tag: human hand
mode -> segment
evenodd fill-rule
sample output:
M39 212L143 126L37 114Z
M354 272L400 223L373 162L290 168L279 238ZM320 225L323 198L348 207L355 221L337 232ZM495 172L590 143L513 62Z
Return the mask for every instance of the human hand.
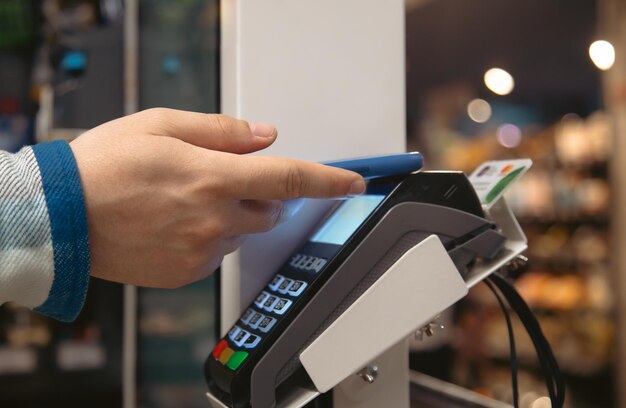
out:
M276 138L276 129L266 124L252 124L223 115L213 115L158 108L144 111L103 124L85 133L70 144L78 165L85 197L91 255L91 275L108 280L141 286L170 288L179 287L210 275L220 264L224 255L233 251L240 245L245 235L269 230L279 222L283 211L282 200L303 197L320 198L361 194L366 186L361 177L355 173L314 163L281 158L241 155L268 147Z

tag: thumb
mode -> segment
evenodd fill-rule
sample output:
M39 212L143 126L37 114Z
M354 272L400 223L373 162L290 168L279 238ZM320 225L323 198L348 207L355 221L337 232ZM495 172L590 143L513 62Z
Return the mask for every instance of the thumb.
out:
M143 123L150 123L151 133L158 135L172 137L194 145L208 149L233 153L247 153L256 151L266 148L274 142L277 136L277 130L271 125L260 123L251 123L222 114L209 114L162 108L155 108L139 112Z

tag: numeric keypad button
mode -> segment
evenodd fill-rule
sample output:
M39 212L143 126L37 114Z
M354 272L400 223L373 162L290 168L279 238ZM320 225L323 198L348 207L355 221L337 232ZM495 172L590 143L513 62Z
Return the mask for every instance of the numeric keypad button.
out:
M252 328L255 329L259 326L258 325L265 316L262 314L258 312L254 312L256 313L250 318L248 325Z
M254 310L249 308L245 311L240 320L245 324L248 324L250 319L254 314L255 312Z
M261 340L260 336L254 334L250 334L246 339L243 344L243 347L249 349L256 347Z
M290 295L295 297L300 295L305 289L307 287L307 283L303 281L298 280L293 282L293 283L288 289L287 293Z
M274 318L269 316L265 316L259 324L258 328L261 332L266 333L273 327L277 320Z
M264 291L259 294L255 301L255 305L259 307L259 308L263 308L263 305L266 301L271 295L268 292Z
M274 305L281 299L276 296L270 295L263 304L263 309L267 311L272 311L274 307Z
M285 278L278 287L277 290L280 294L287 294L288 289L294 281L293 279Z
M228 335L227 335L230 340L235 341L235 339L239 334L242 330L241 328L235 325L228 333Z
M237 334L233 340L233 341L236 346L241 347L247 339L247 338L252 334L244 330L240 330Z
M273 308L273 312L277 314L282 315L288 310L292 303L292 301L288 299L280 298L278 302L276 302Z
M272 281L268 284L268 286L271 290L276 291L281 284L285 279L285 277L281 275L276 275Z

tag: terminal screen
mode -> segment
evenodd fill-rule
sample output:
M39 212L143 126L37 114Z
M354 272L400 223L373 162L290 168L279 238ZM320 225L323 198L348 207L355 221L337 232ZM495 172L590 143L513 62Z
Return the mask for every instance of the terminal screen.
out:
M342 203L339 207L328 219L313 236L309 241L320 243L339 245L343 245L365 220L384 199L386 195L361 195L349 199Z

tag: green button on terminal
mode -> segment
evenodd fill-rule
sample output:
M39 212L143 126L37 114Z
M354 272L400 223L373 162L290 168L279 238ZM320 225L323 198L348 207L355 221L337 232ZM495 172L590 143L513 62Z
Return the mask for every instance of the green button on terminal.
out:
M226 366L232 370L236 370L245 360L248 356L248 353L244 351L235 351L235 352L229 359L226 365Z

